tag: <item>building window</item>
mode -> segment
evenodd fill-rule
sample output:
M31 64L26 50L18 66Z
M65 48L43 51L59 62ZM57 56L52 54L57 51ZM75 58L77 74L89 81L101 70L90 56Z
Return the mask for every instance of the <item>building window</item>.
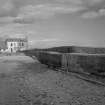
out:
M11 47L11 52L13 52L13 49Z
M14 43L14 46L16 46L16 43Z
M13 46L12 42L11 45L12 46Z
M21 43L19 41L18 46L21 47Z
M24 46L24 43L22 41L22 46Z

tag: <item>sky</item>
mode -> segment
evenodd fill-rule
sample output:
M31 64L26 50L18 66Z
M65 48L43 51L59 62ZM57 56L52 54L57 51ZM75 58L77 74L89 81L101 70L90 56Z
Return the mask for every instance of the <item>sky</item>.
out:
M5 38L10 37L22 37L27 36L29 40L29 43L30 47L38 48L42 48L58 46L67 46L71 45L86 46L105 47L105 0L0 0L0 36Z

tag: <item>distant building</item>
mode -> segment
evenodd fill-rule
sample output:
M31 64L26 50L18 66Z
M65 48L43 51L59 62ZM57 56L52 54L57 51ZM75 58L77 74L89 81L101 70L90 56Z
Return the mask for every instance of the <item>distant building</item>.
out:
M12 53L16 53L17 51L26 50L28 46L28 42L27 38L10 38L6 39L5 43L7 47L6 51Z

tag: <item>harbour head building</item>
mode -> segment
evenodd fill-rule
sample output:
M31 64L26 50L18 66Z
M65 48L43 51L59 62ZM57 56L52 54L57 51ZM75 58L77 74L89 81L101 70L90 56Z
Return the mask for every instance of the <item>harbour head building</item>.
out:
M27 38L10 38L6 39L5 43L7 47L7 52L13 53L17 53L15 52L25 50L28 48L28 42Z

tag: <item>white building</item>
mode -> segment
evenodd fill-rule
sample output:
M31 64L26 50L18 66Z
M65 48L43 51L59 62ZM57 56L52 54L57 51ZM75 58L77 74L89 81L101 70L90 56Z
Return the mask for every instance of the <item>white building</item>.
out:
M17 51L26 50L28 46L28 40L25 38L10 38L6 39L6 43L5 41L7 48L7 50L5 51L12 53L16 53Z

